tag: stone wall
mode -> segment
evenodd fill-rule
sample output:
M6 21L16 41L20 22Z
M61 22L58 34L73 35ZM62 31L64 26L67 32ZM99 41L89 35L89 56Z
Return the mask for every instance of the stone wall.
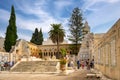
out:
M5 61L9 61L9 53L7 52L0 52L0 63L2 61L7 62Z
M1 37L0 38L0 51L4 51L5 53L4 47L3 49L4 45L4 41L5 39Z
M91 52L92 48L92 46L93 42L92 44L93 40L93 34L91 33L89 33L85 35L82 41L81 47L80 47L78 55L78 59L83 60L91 59L92 57L91 58L92 55L91 54L92 50Z
M95 42L94 46L94 50L93 53L95 56L94 55L95 62L95 64L96 62L95 67L99 70L105 75L113 79L115 79L120 80L120 61L119 63L120 59L120 18L112 27L101 39L96 42Z

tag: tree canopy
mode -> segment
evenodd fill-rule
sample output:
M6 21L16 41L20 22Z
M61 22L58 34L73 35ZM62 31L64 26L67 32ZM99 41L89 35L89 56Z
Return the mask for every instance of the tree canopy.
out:
M53 43L57 43L57 44L58 56L59 54L59 43L62 43L64 40L65 35L65 31L62 27L61 24L51 24L52 28L51 29L48 33L49 33L49 37L52 41Z
M83 22L82 11L77 7L73 9L75 10L72 11L72 14L69 21L69 29L70 31L69 40L73 42L71 43L73 43L77 46L75 47L76 51L75 53L77 56L78 50L78 43L79 45L81 40L82 42L83 33L82 29L83 31Z
M8 25L5 38L4 47L7 52L9 52L11 50L12 46L14 46L16 44L17 36L18 38L17 33L16 20L15 12L14 7L13 5L11 8L11 13L9 21L9 25Z
M39 34L39 45L42 45L43 40L43 36L42 29L40 29Z
M35 28L35 32L34 32L30 41L31 42L37 45L42 45L43 39L43 35L42 30L41 28L39 32L37 28Z

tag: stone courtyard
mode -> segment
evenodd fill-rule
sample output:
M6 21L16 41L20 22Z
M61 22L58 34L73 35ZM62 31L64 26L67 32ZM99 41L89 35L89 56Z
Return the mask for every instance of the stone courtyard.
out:
M72 72L74 73L69 73L68 75L54 74L46 74L32 73L17 73L3 72L0 73L0 80L49 80L47 79L52 80L101 80L94 77L88 78L87 79L86 74L89 72L86 70L78 70L76 71Z
M93 73L89 70L86 70L86 68L82 69L81 68L78 70L67 70L67 74L59 73L44 73L30 72L16 72L2 71L0 73L0 80L49 80L47 79L52 80L111 80L113 79L108 79L108 78L102 75L102 77L100 78L96 78L95 76L91 76L87 77L87 74L91 74Z

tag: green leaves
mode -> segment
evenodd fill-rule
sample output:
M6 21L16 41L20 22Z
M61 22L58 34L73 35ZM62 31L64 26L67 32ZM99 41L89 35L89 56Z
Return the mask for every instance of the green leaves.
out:
M82 14L79 8L74 8L74 9L71 16L69 23L70 28L69 29L71 34L69 36L69 40L76 44L82 39L79 38L83 35L81 35L82 33L82 29L83 25L82 20L83 22Z
M51 24L52 28L51 29L48 33L49 33L49 38L51 39L53 43L57 43L57 49L58 55L57 53L57 58L59 58L58 54L59 56L59 43L63 42L65 36L65 32L63 28L62 30L61 24Z
M17 35L16 21L15 10L14 11L14 6L12 6L11 9L11 13L9 21L9 25L8 25L5 38L4 47L7 52L9 52L11 50L12 46L14 46L16 44L16 40L18 36Z
M61 50L60 51L63 57L67 54L67 52L65 48L61 48Z
M60 62L61 65L65 65L67 63L66 59L61 59Z
M36 27L34 34L33 32L32 39L29 41L37 45L42 45L43 40L43 36L41 28L39 32L38 33L38 29Z
M48 33L49 33L49 37L52 41L54 43L58 43L59 41L59 43L63 42L65 36L65 32L63 28L62 30L61 24L51 24L52 28L51 29Z
M71 41L75 44L75 48L76 52L75 50L76 53L74 54L77 54L78 50L77 46L78 48L78 44L80 44L80 42L82 39L81 38L83 33L82 32L83 28L83 24L82 20L83 22L82 14L81 10L77 7L75 8L74 9L71 16L69 23L69 28L70 32L69 39Z

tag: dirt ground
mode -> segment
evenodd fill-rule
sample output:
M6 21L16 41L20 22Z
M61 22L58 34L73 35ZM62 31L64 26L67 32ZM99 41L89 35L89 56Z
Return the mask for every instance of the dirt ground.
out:
M86 74L89 73L85 70L76 70L78 71L74 71L74 72L67 75L55 74L45 74L31 73L8 73L10 72L6 73L0 73L0 80L99 80L101 79L97 79L93 77L91 78L86 78Z

